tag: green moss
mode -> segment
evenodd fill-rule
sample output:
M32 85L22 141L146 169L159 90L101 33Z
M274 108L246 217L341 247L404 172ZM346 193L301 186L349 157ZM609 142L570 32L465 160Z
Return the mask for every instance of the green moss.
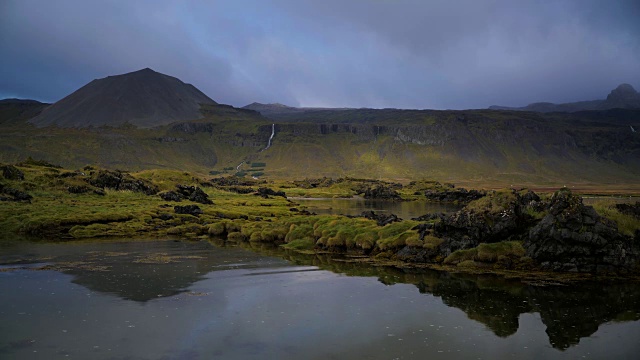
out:
M370 229L359 233L355 236L354 241L357 247L359 247L365 250L369 250L374 247L379 238L378 232L372 229Z
M225 222L219 222L211 224L208 227L208 234L212 236L220 236L226 233L227 230L225 226Z
M227 235L227 239L231 241L235 241L237 242L244 241L245 237L239 232L235 231L237 232L231 232Z
M296 250L310 250L314 248L315 246L315 242L312 238L306 237L302 238L298 238L287 243L282 245L282 247L289 249Z
M470 260L474 259L477 253L477 248L468 249L458 250L452 253L444 259L443 263L449 265L456 265L464 261Z
M505 241L507 242L487 243L479 244L476 248L460 250L454 252L444 259L444 263L454 265L469 260L485 263L496 263L500 260L503 265L508 265L524 256L525 252L521 242L517 241Z
M516 202L517 199L515 191L508 189L503 189L501 190L493 191L486 196L474 201L470 202L465 208L470 211L495 213L500 212L512 204Z
M291 224L289 228L289 232L285 235L285 242L288 243L292 242L296 240L302 240L306 239L315 242L313 238L313 226L310 224Z
M423 240L424 244L424 247L428 249L435 249L439 246L441 245L444 240L440 238L430 235L426 235Z

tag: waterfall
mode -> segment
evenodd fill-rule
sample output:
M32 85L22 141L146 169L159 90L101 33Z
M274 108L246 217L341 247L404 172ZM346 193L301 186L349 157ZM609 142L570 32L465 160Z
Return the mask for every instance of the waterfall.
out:
M269 138L267 146L261 151L267 150L271 146L272 140L275 134L275 124L272 124L272 132Z

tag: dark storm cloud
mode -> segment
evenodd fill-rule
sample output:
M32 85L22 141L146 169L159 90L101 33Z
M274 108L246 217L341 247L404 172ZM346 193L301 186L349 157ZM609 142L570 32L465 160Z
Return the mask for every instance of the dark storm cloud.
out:
M92 79L149 67L192 83L216 101L241 106L254 101L309 106L395 107L416 108L457 108L486 107L493 104L522 105L536 101L560 102L604 98L610 89L623 82L640 85L640 6L637 1L607 1L585 0L547 1L465 0L453 1L329 0L319 1L275 0L271 1L134 1L93 2L89 1L6 1L0 4L0 97L14 96L56 101Z

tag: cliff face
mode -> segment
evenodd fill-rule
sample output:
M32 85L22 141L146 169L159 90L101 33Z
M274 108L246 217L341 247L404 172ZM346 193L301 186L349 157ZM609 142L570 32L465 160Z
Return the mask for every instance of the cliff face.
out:
M297 177L346 176L397 179L428 178L450 182L473 181L500 184L563 184L573 182L600 183L638 183L640 169L640 110L621 109L570 113L541 113L481 110L453 111L370 109L327 110L277 115L267 119L254 111L215 104L201 107L204 118L196 121L181 121L150 129L129 127L93 128L35 128L10 121L11 127L0 122L0 162L17 162L29 156L72 167L94 164L110 168L136 169L166 167L207 172L236 166L244 161L265 162L265 175L280 177ZM265 150L274 128L275 134L269 148ZM0 112L9 105L0 104Z
M640 136L632 131L632 127L640 128L640 110L613 110L598 112L541 115L517 112L468 111L445 112L390 110L379 110L384 117L403 121L380 119L371 116L371 110L349 111L326 112L323 119L316 112L310 120L302 114L294 119L272 119L273 123L264 119L249 130L238 131L237 123L198 125L200 133L211 137L212 142L231 146L239 151L247 151L252 160L266 162L269 173L278 176L304 177L313 176L371 176L388 178L405 177L434 177L440 179L486 179L499 182L574 181L628 181L640 175ZM193 134L195 124L174 126L174 130ZM263 151L271 135L272 123L276 133L268 151Z

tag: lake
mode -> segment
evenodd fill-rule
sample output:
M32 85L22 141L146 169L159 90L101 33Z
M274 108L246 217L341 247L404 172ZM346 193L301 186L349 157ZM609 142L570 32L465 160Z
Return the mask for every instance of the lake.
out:
M588 358L633 359L640 353L640 286L636 283L587 283L571 286L534 286L497 277L392 269L332 260L328 255L300 255L265 246L225 246L223 241L190 241L158 240L49 243L14 242L0 247L0 359L426 359L565 359Z

